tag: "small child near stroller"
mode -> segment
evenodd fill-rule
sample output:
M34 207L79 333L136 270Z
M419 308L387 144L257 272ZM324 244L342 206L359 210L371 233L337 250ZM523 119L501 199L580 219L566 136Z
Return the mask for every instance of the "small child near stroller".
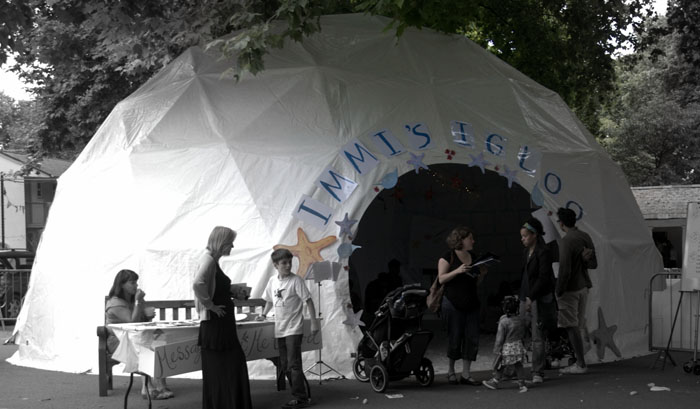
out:
M499 388L499 383L504 377L504 372L510 369L514 369L517 375L518 380L519 392L526 392L527 388L525 384L526 374L523 365L527 358L527 352L522 341L525 335L526 329L525 323L519 315L519 301L517 296L506 296L503 301L502 305L504 314L499 320L497 334L494 347L494 352L496 356L494 363L494 376L490 379L482 382L485 387L495 390Z
M359 344L353 366L353 374L360 382L369 382L373 390L380 393L387 388L389 381L399 380L409 376L414 375L421 386L429 386L434 381L434 369L431 361L424 356L434 333L422 329L421 322L426 306L425 299L429 293L418 284L409 284L391 291L384 299L376 313L376 317L368 329L363 329L364 335Z

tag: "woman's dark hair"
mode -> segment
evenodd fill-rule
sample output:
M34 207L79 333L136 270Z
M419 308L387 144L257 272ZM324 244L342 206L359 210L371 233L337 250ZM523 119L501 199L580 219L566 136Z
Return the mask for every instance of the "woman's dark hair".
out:
M449 248L453 250L460 250L462 247L462 241L469 236L473 234L472 230L465 226L460 226L453 229L446 239L446 242Z
M519 299L515 296L507 296L503 298L502 307L504 314L511 316L517 315L519 311Z
M131 294L128 299L122 288L123 284L129 281L137 281L139 277L138 274L131 270L124 269L119 271L115 277L113 285L108 295L110 298L115 296L126 301L130 303L134 302L133 296Z
M524 223L522 227L532 232L537 234L540 238L545 234L542 223L536 218L532 217L531 217Z

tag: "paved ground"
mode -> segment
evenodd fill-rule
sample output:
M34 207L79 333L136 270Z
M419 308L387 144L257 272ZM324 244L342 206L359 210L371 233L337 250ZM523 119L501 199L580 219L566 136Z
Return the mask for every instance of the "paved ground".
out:
M374 408L421 409L438 407L479 409L518 408L556 409L569 408L631 408L635 409L668 408L698 408L700 404L700 376L686 374L680 366L674 367L668 364L664 370L650 368L657 354L590 366L589 374L574 376L561 376L555 371L548 371L545 384L519 395L514 384L506 384L506 389L494 391L481 387L448 385L444 373L443 346L439 335L427 356L435 361L438 374L432 387L423 388L412 378L392 382L384 395L372 391L369 385L352 379L324 381L322 385L312 379L311 384L314 407L366 409ZM76 409L123 408L128 377L115 377L115 388L108 397L98 397L96 376L46 371L13 366L5 361L18 347L0 345L0 409ZM173 379L168 381L177 396L173 399L153 402L153 409L196 409L201 407L201 380ZM274 381L251 381L254 409L278 408L290 397L286 392L276 392ZM147 402L140 399L138 387L133 389L128 403L130 408L147 408ZM691 353L672 353L673 357L679 365L693 358ZM487 379L490 375L488 371L479 371L474 374L478 380ZM650 390L650 382L671 390L655 392ZM11 334L0 331L0 341L5 339ZM482 350L488 350L489 336L485 340ZM479 359L478 366L484 365L490 358Z

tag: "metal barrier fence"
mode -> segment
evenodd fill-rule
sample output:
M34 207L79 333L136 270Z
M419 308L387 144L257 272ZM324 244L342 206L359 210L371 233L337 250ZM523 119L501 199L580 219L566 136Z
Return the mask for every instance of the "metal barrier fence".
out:
M669 351L694 352L696 347L695 333L698 322L696 317L700 300L700 292L681 291L681 272L677 269L654 275L650 280L649 293L649 351L664 351L667 347ZM673 329L673 336L670 335Z
M25 295L27 291L31 270L21 269L16 270L0 270L0 324L5 325L13 325L19 313Z

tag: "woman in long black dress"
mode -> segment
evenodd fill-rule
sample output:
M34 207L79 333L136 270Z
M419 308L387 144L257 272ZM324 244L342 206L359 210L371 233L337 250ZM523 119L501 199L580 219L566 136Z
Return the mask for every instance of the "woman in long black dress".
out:
M479 311L480 305L478 297L477 288L486 273L486 269L484 265L479 266L479 271L472 271L472 264L475 259L473 248L475 241L472 230L467 227L462 226L454 229L446 239L450 250L440 257L438 264L438 277L441 284L445 286L441 307L443 318L446 322L448 337L448 347L447 351L448 361L448 383L453 384L482 385L470 376L471 364L477 357L479 342ZM462 373L458 381L455 372L455 362L460 359L463 361Z
M207 246L207 252L201 257L193 286L196 307L201 321L198 344L201 348L203 389L203 409L251 409L252 407L246 359L237 336L234 304L231 298L230 288L231 282L221 269L218 263L221 256L229 254L233 247L233 243L237 233L228 227L217 226L211 232Z

